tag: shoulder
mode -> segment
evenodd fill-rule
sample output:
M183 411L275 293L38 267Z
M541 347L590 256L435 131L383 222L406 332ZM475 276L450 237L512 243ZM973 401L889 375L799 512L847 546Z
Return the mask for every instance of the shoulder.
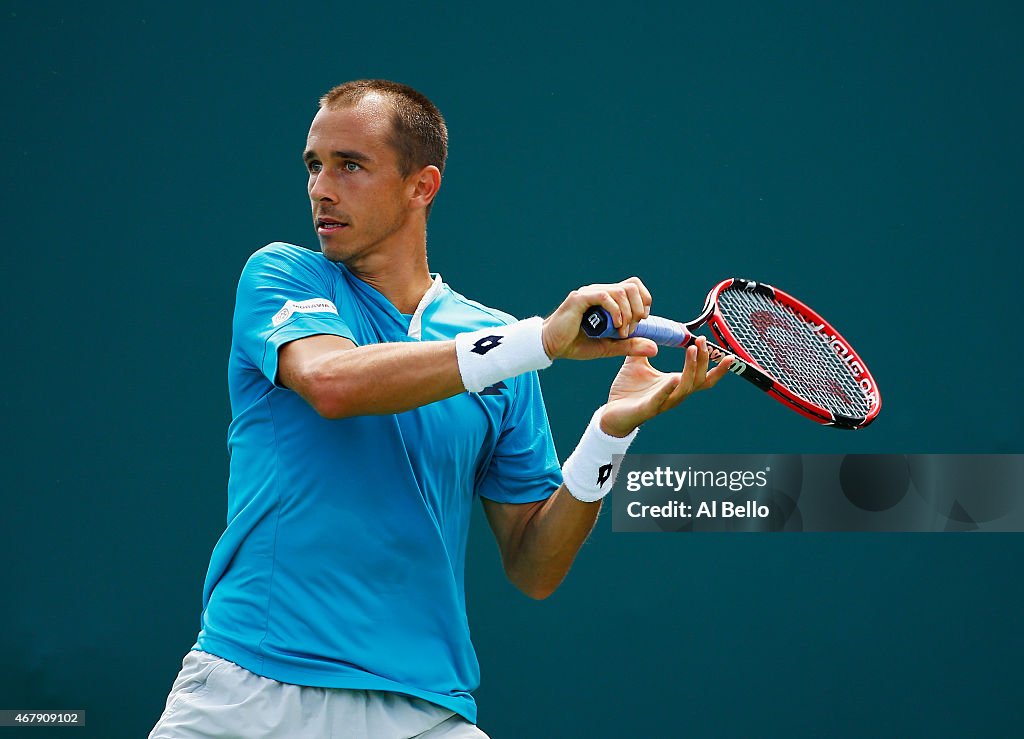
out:
M258 288L262 286L304 286L319 291L328 290L333 292L338 280L338 267L325 258L321 253L298 246L281 242L274 242L263 247L249 256L240 276L239 288Z
M256 269L278 267L289 267L322 272L326 272L335 268L321 253L299 246L282 242L272 242L250 255L246 263L246 269Z

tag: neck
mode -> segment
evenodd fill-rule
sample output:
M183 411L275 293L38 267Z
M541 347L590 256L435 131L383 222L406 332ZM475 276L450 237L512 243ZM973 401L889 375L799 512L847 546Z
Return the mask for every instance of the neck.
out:
M372 286L393 304L401 313L410 314L414 312L420 301L432 283L427 262L425 244L407 254L371 254L361 259L353 260L345 265L357 278Z

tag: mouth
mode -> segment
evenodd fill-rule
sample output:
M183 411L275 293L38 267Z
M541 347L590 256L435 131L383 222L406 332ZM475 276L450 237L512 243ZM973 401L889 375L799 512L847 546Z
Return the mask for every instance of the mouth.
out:
M349 224L334 218L325 216L316 218L315 222L317 233L321 235L326 235L337 234L349 226Z

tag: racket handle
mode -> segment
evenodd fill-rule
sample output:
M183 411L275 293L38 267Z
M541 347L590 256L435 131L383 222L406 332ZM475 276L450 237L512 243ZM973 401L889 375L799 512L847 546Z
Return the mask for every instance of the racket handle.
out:
M687 346L693 341L693 334L681 323L656 316L652 316L639 322L636 328L629 336L649 339L660 345L676 347ZM619 338L618 329L614 327L611 315L603 307L593 306L584 313L581 326L585 334L591 338Z

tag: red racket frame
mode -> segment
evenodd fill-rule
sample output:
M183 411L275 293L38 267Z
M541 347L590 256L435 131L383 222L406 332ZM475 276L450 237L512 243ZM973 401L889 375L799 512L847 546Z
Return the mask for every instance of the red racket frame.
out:
M869 425L877 416L881 407L881 398L877 385L866 364L842 335L827 321L801 301L771 285L738 278L730 278L716 285L707 296L704 313L710 330L723 346L769 381L767 384L747 378L774 398L803 416L822 424L848 429L858 429ZM870 408L865 416L857 417L838 414L792 392L760 365L738 341L726 323L718 304L719 295L726 290L741 290L760 293L790 308L815 326L820 326L817 330L835 353L843 358L853 378L867 394Z

